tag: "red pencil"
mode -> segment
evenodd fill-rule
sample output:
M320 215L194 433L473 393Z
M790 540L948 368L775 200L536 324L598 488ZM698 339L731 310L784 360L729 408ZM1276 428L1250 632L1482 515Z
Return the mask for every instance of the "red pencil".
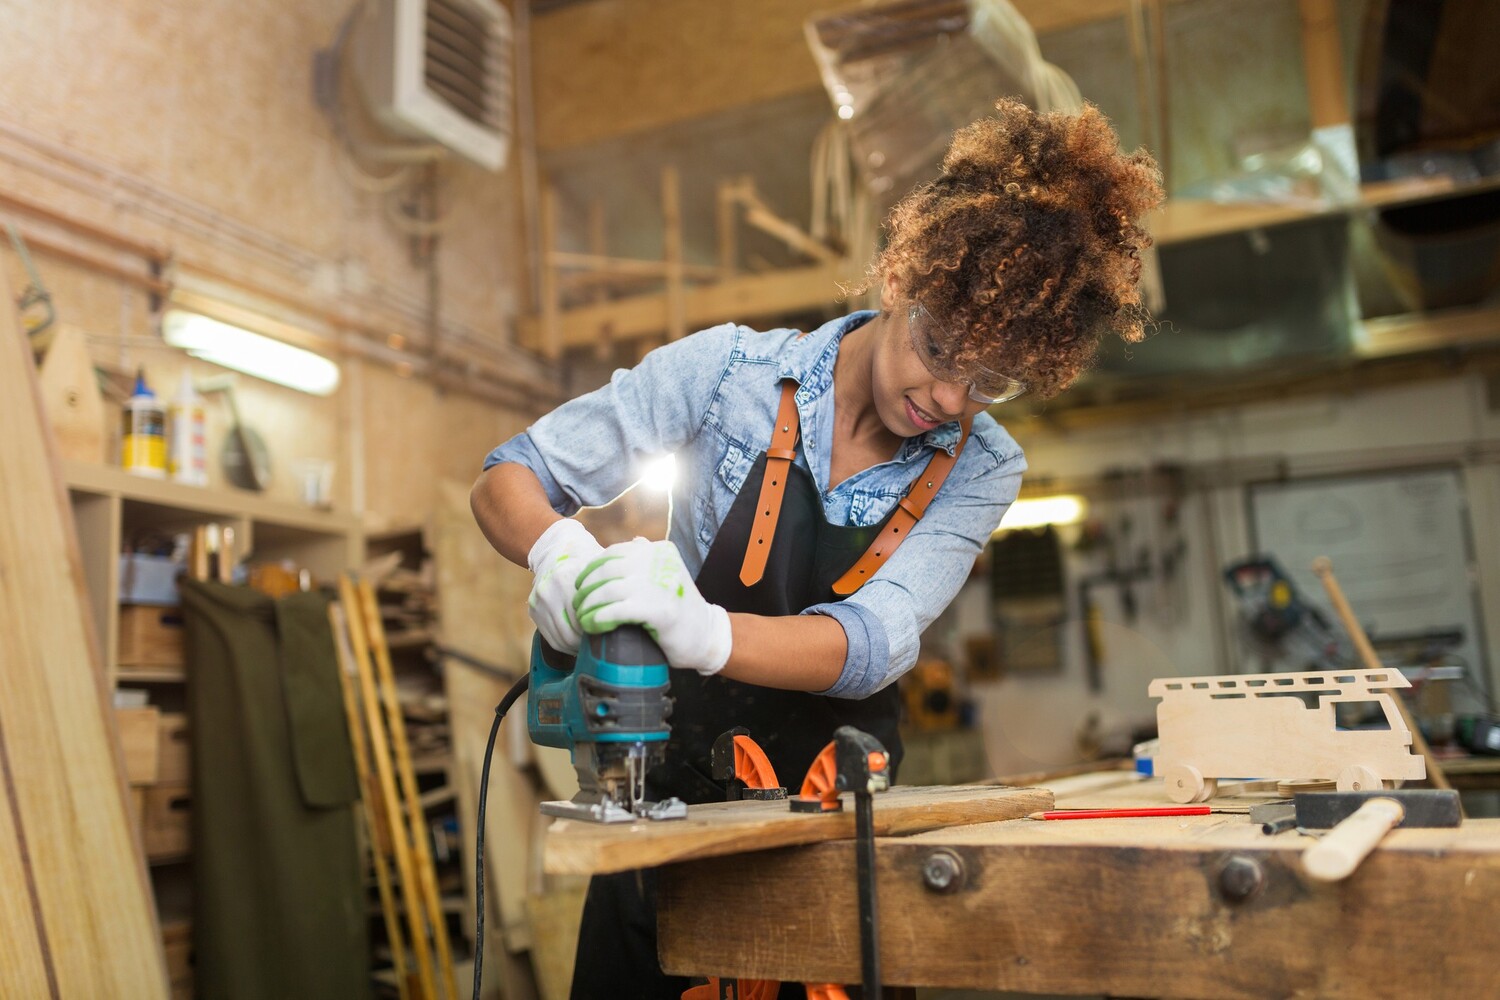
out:
M1199 816L1211 814L1212 810L1208 805L1189 806L1101 809L1088 810L1084 809L1038 812L1030 814L1028 818L1036 820L1048 820L1184 816Z

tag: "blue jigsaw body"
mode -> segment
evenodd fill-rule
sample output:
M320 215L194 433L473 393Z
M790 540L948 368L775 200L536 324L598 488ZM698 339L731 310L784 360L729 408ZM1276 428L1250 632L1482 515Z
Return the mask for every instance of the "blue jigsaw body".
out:
M645 801L645 773L663 759L670 732L669 666L659 646L639 626L626 626L604 634L588 635L575 658L554 650L537 633L532 642L527 719L529 735L536 744L570 750L581 789L571 802L544 803L543 812L607 822L634 818L657 804Z

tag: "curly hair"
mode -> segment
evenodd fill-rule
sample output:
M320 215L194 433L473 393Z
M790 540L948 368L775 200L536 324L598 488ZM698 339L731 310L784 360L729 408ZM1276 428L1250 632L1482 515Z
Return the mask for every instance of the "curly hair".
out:
M1137 287L1150 235L1135 222L1163 200L1160 175L1153 157L1143 149L1124 155L1107 117L1089 103L1079 113L1038 113L1016 100L1000 100L997 117L987 117L956 131L937 179L919 186L894 207L886 223L887 241L870 268L872 282L894 275L903 297L921 303L945 331L948 360L959 367L971 362L1025 381L1032 392L1047 399L1071 385L1092 363L1102 338L1111 331L1130 343L1143 339L1147 315Z

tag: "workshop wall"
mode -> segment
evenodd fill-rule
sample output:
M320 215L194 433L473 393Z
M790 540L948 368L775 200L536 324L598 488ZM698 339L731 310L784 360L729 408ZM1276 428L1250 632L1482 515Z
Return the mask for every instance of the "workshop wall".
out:
M1124 612L1119 587L1098 587L1094 593L1102 616L1100 690L1088 689L1081 612L1073 592L1058 638L1063 653L1060 670L1042 674L1014 674L974 688L993 771L1016 773L1078 760L1078 737L1087 730L1117 734L1153 721L1156 704L1146 696L1147 681L1156 676L1233 672L1254 665L1239 638L1237 611L1220 575L1225 564L1253 554L1247 516L1246 481L1366 473L1420 467L1460 469L1466 495L1491 692L1500 689L1500 444L1500 406L1491 379L1470 375L1394 387L1247 405L1162 421L1127 423L1059 434L1038 421L1019 421L1009 426L1028 454L1030 481L1089 479L1111 469L1127 473L1114 499L1095 497L1093 509L1108 525L1127 515L1156 560L1168 543L1157 498L1132 494L1128 473L1170 463L1223 477L1189 493L1182 504L1179 529L1186 550L1173 578L1154 577L1134 586L1137 610L1133 620ZM976 578L928 637L940 649L962 650L963 637L989 629L989 587ZM1098 571L1097 557L1072 553L1066 558L1070 577Z
M432 318L498 342L508 341L517 306L523 261L515 170L492 174L455 161L441 167L441 201L464 207L438 242L432 267L413 259L413 244L383 218L381 198L352 184L340 147L312 101L312 52L331 43L351 0L243 4L212 0L179 9L79 0L46 5L3 0L0 11L8 30L7 71L0 79L0 190L174 252L223 273L294 293L331 311L352 311L420 345ZM266 438L276 470L273 496L294 498L293 463L304 457L336 460L335 494L341 505L361 502L374 526L409 522L431 507L442 474L471 480L482 456L516 421L500 406L437 390L421 379L400 379L386 366L346 358L340 392L324 400L240 376L240 407ZM145 290L37 252L37 265L53 296L61 320L86 329L97 362L128 369L144 363L159 395L171 396L183 358L150 342L151 305ZM209 401L211 446L224 425L223 405ZM128 254L89 250L125 268ZM3 259L14 279L22 273L8 252ZM385 417L361 434L361 420Z

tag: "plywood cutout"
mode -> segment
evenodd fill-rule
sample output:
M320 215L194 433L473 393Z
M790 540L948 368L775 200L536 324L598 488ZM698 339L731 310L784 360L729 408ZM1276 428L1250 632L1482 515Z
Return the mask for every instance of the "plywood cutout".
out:
M107 462L106 450L109 441L104 401L82 331L70 325L62 324L53 338L41 365L40 383L44 407L56 438L58 453L62 458L99 464Z
M124 771L104 690L98 642L87 600L77 543L49 430L46 425L30 348L17 326L9 283L0 275L0 437L0 631L0 882L0 996L166 997L167 977L160 934L143 859L129 824Z
M1377 788L1384 780L1421 779L1426 773L1423 757L1411 752L1412 736L1388 690L1411 686L1403 674L1394 668L1375 670L1342 670L1296 673L1159 678L1149 684L1149 696L1162 699L1157 711L1160 742L1153 769L1165 779L1169 796L1178 802L1205 801L1215 795L1217 778L1335 779L1342 790ZM1335 704L1356 702L1377 704L1390 728L1379 730L1338 731L1336 727Z

